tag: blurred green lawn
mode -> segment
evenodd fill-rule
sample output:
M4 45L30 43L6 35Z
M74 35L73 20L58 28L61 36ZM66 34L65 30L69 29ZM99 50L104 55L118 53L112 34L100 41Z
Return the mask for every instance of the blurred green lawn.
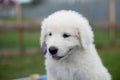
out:
M16 31L9 31L7 32L0 32L0 49L15 49L19 48L19 39L18 41L19 37L18 39L19 33ZM39 40L40 36L40 32L38 31L34 31L36 32L26 32L22 33L24 34L24 47L27 48L35 47L40 48L39 45L40 47Z
M44 59L44 56L40 53L38 54L25 55L21 56L20 55L8 56L0 56L0 80L9 80L17 78L25 77L29 77L30 73L31 74L37 73L43 75L45 74ZM119 50L115 50L111 51L107 50L106 51L101 49L102 50L98 50L98 52L99 52L105 66L107 67L113 78L113 80L120 80L120 75L119 77L120 73L120 52Z
M0 56L0 80L9 80L22 77L26 77L30 75L31 74L37 73L42 75L45 74L44 60L44 56L42 55L42 51L39 52L41 53L26 55L18 55L4 56ZM113 80L120 80L120 62L120 31L116 31L116 46L109 47L109 34L108 30L95 30L95 43L97 47L104 64L109 70L113 77ZM19 48L18 41L18 32L14 31L10 31L8 32L0 32L0 50L5 49L17 49ZM31 48L33 47L40 48L39 43L39 39L40 33L39 31L35 31L33 32L24 32L24 44L25 48Z

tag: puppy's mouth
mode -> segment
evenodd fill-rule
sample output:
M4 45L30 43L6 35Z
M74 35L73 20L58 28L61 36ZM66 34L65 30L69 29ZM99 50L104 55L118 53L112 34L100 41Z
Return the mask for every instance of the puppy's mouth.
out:
M62 56L52 55L52 58L55 60L59 60L67 56L68 54L69 56L69 54L72 50L74 48L72 48L68 50L66 54L67 55Z
M52 56L53 59L58 60L59 60L65 56L54 56L56 55Z

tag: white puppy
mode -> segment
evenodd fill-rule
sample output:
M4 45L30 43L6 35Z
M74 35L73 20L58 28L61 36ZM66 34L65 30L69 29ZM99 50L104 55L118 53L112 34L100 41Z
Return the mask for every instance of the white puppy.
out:
M74 11L67 10L63 10L54 13L46 18L42 23L41 30L41 46L43 46L46 52L45 53L46 59L45 66L46 64L47 76L48 80L111 80L111 77L107 70L103 65L98 55L93 42L93 33L88 21L88 20L78 13Z

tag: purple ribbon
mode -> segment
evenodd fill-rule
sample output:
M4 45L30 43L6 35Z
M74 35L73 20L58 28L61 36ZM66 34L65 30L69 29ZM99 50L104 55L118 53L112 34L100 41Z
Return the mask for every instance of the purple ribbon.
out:
M44 53L45 56L47 52L47 49L45 48L43 53Z

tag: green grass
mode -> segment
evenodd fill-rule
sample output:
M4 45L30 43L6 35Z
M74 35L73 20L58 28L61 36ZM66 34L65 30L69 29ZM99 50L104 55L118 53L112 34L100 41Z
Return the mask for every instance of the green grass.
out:
M40 32L38 31L34 32L25 32L24 35L24 43L25 47L38 47L39 49L40 45Z
M107 30L95 30L94 33L95 38L94 36L95 40L95 43L96 45L107 44L109 43L109 31Z
M0 56L0 79L3 80L9 80L17 78L25 77L29 77L29 75L36 73L43 75L46 74L45 71L44 61L44 57L40 52L39 54L23 55L18 55L4 56ZM119 77L120 71L120 61L119 63L120 59L120 53L119 49L112 50L113 49L109 48L107 49L111 49L109 50L101 49L97 51L99 52L103 62L106 67L107 67L113 78L113 80L120 80L120 75Z
M7 32L0 32L0 49L14 49L17 48L15 49L19 48L19 36L18 38L19 34L17 31L9 31ZM34 32L26 32L22 33L24 34L24 47L27 48L37 47L38 49L40 47L39 40L40 36L40 32L38 31Z
M4 56L0 56L0 80L9 80L22 77L26 77L30 75L31 74L37 73L42 75L45 74L44 60L44 56L41 54L41 50L40 53L36 54L24 55L18 55ZM99 50L100 55L104 64L109 70L113 77L113 80L120 80L120 62L120 32L118 29L116 32L116 45L112 47L110 47L108 46L110 42L109 37L109 31L107 30L94 30L95 37L95 43L97 47ZM19 35L17 31L9 31L7 32L0 32L0 50L5 49L18 49L19 47L18 37ZM36 48L40 48L39 42L40 32L39 30L37 31L32 32L28 31L24 32L24 47L27 48L31 48L35 47Z
M108 49L105 50L105 49L101 51L98 52L102 53L100 55L104 64L108 69L112 76L112 80L120 80L120 61L119 63L120 59L120 49L119 51L120 48L116 50L109 50L112 48L108 48Z
M103 29L105 30L94 30L94 35L95 43L98 48L106 45L109 45L110 43L109 30ZM115 35L116 33L115 38L115 45L116 45L120 46L120 30L116 30L116 31Z
M43 61L44 63L44 58L42 54L32 54L30 55L22 55L6 56L0 56L0 80L10 80L22 77L29 77L30 75L35 73L43 75L44 73L45 75L45 69L44 65Z

